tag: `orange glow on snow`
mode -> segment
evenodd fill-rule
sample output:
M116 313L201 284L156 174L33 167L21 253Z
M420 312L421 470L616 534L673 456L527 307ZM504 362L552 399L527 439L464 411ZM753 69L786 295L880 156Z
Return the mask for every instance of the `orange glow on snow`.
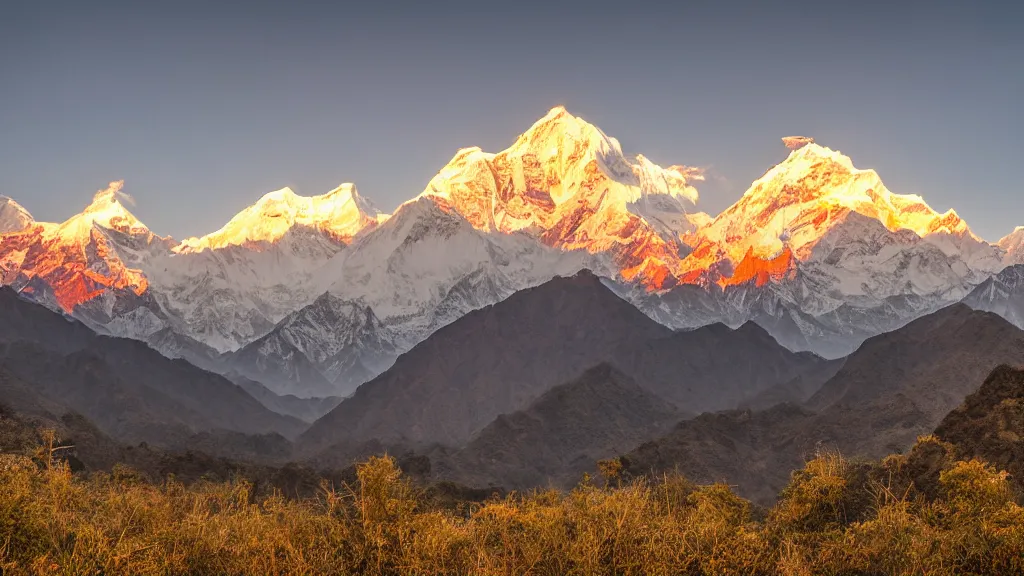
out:
M761 287L772 281L777 281L782 279L793 269L795 261L792 251L787 247L779 255L769 259L760 258L754 255L751 249L736 268L732 276L728 278L724 278L719 281L719 285L723 287L744 284L753 281L757 287Z

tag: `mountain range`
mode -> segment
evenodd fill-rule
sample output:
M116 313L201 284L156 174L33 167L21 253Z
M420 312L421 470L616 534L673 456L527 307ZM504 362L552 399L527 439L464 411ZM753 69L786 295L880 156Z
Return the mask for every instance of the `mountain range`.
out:
M243 389L221 376L204 371L182 360L169 359L139 341L98 335L81 323L23 299L8 287L0 290L0 400L15 410L32 413L42 410L58 417L69 411L84 416L106 434L122 442L132 443L145 442L171 447L185 447L197 433L215 433L227 442L232 434L277 437L283 445L306 428L306 423L267 408Z
M61 223L37 222L11 198L0 198L0 282L27 298L74 318L100 334L141 340L165 355L233 378L256 382L278 396L344 397L390 368L398 358L453 321L558 276L569 277L585 268L606 279L606 286L666 329L687 331L720 323L734 329L753 322L793 352L810 351L827 358L844 358L865 341L960 300L1018 322L1013 266L1021 259L1021 228L993 245L978 238L954 211L938 213L920 197L889 192L876 172L856 168L851 159L808 138L786 138L789 155L754 182L734 205L714 217L696 211L701 170L685 166L658 167L643 155L625 153L617 140L562 108L554 108L500 153L464 148L430 180L423 191L388 215L380 212L349 183L320 196L303 197L286 188L265 195L213 234L179 241L153 233L126 208L122 181L109 184L82 212Z
M568 278L557 278L470 313L438 331L398 359L388 371L358 388L355 394L312 425L299 440L305 449L320 452L340 444L343 450L373 440L415 446L438 444L460 447L500 415L522 410L550 389L571 380L598 364L608 363L633 378L640 387L689 414L733 408L767 390L805 376L826 378L825 361L813 354L795 353L780 346L758 326L748 326L733 330L720 324L685 333L676 333L649 318L605 286L604 281L586 270Z
M873 458L908 449L919 435L930 433L961 402L982 402L969 395L994 365L1024 365L1024 331L995 314L956 303L868 340L849 356L835 361L785 348L753 321L734 329L719 323L688 331L674 331L652 320L614 292L615 282L584 270L572 276L559 277L467 314L436 331L349 397L305 400L275 393L235 374L236 382L160 354L141 341L99 335L73 318L49 310L7 289L0 290L0 413L40 418L84 439L86 460L99 467L124 458L158 470L188 469L197 478L203 470L255 469L202 455L227 456L270 467L292 461L347 470L354 460L385 452L399 455L419 479L461 483L494 491L573 486L585 473L597 473L597 460L617 458L625 475L656 475L676 468L698 482L728 481L743 495L767 504L806 458L825 447L851 456ZM994 408L990 397L1011 394L1001 388L991 394L982 390L983 408L963 411L964 427L996 429L984 449L988 451L1015 417L1013 397Z
M1024 332L996 315L956 304L914 321L894 331L869 339L843 362L842 367L804 403L784 402L768 408L709 413L681 422L666 436L641 445L624 457L625 468L638 476L677 468L697 482L727 481L753 500L771 501L789 480L789 474L821 448L836 449L847 456L877 458L907 450L919 436L929 434L982 383L997 365L1024 366Z

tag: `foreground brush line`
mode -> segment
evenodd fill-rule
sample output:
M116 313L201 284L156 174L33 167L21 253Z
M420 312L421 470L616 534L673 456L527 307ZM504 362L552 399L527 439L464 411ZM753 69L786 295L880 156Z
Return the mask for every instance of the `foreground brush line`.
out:
M892 456L878 463L851 463L834 453L822 453L797 472L772 509L757 509L722 485L696 486L677 474L653 482L621 480L619 461L602 462L603 481L586 480L571 492L539 492L456 506L440 506L407 480L391 457L372 458L359 466L354 486L324 487L317 498L290 500L278 495L257 498L248 482L182 484L172 479L154 486L124 467L86 477L71 474L66 466L14 455L0 455L0 564L3 574L479 574L491 575L704 574L931 574L1015 574L1024 572L1024 513L1005 475L980 461L956 461L952 446L926 436L906 456Z

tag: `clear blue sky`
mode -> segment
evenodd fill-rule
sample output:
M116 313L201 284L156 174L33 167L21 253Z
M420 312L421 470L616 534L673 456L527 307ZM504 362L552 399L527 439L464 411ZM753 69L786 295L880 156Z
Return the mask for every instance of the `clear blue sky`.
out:
M1024 186L1020 175L1024 144L1024 10L1007 2L779 2L580 2L576 1L430 2L223 2L64 2L25 0L0 6L0 193L16 198L42 220L60 220L81 209L105 182L123 178L137 202L134 212L156 232L181 238L214 230L267 191L289 185L301 194L318 194L349 180L385 211L417 193L460 147L475 145L499 151L554 105L562 104L619 139L628 152L641 152L659 163L710 166L711 180L701 188L701 208L714 214L737 199L750 182L785 155L780 136L803 133L852 156L858 166L875 168L893 192L922 194L936 209L956 208L981 235L992 241L1024 221Z

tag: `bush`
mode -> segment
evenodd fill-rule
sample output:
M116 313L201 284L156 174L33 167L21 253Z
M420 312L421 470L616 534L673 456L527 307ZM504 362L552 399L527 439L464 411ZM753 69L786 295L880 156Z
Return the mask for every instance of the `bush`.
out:
M171 478L157 485L121 466L110 474L72 475L65 465L0 467L0 566L5 574L438 574L534 575L751 574L801 576L816 574L1024 574L1024 513L1008 489L1006 475L981 462L930 458L919 466L913 452L877 464L853 464L834 453L821 453L795 474L774 508L762 519L755 518L750 504L724 485L697 486L677 474L650 481L639 479L595 485L587 481L568 493L545 491L511 495L457 508L414 487L391 457L372 458L357 467L355 483L336 487L323 483L316 498L290 499L278 493L258 497L248 481L202 481L187 487ZM912 475L935 476L935 487L915 490ZM930 453L937 445L924 438L921 453Z

